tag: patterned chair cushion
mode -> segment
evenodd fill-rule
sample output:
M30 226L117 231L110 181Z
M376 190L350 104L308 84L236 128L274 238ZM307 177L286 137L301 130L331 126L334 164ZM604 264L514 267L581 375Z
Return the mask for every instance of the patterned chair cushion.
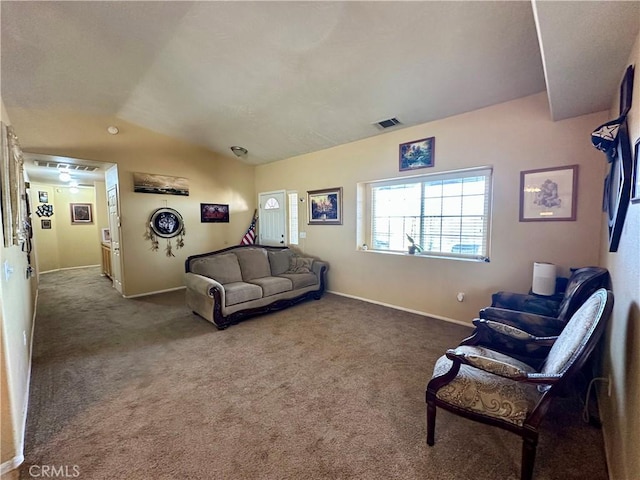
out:
M498 322L488 320L484 323L492 330L501 334L514 338L521 340L532 340L536 338L536 337L522 330L512 326Z
M438 390L436 395L439 400L469 411L522 426L529 413L535 406L541 395L535 385L507 379L468 365L462 365L456 378L446 385ZM492 359L501 363L508 363L513 368L519 369L525 372L534 373L534 368L505 355L499 354L498 360ZM489 358L497 353L478 347L458 347L456 351L465 351L467 355ZM434 377L443 375L450 370L453 362L443 355L436 363L434 370Z

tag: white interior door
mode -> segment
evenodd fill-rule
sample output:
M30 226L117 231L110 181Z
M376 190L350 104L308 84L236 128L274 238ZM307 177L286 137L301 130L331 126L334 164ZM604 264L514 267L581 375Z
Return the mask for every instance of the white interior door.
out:
M284 246L286 236L286 210L285 191L277 191L259 194L259 208L258 231L259 244L263 245Z
M109 226L111 238L111 269L113 285L120 294L123 294L123 272L121 252L121 233L118 188L118 181L117 164L106 171L105 176L107 195L107 203L109 219Z

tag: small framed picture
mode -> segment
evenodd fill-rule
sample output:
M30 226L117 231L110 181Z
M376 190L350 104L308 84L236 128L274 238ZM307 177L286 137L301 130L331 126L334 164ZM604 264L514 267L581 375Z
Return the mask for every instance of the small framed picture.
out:
M308 225L340 225L343 223L342 216L342 187L337 187L333 188L320 190L308 191L308 202L309 210Z
M92 204L88 203L70 203L71 219L71 224L93 224L92 211Z
M520 222L535 221L575 221L577 208L577 192L578 164L560 167L521 171L520 188Z
M102 228L101 231L101 239L103 243L110 243L111 241L110 229L108 228Z
M43 230L46 229L51 229L52 227L52 221L49 219L41 219L41 227Z
M38 191L39 204L40 203L48 203L48 192L44 191Z
M435 136L410 142L400 144L399 149L399 171L404 171L423 168L434 167Z
M220 204L200 203L200 214L202 223L229 223L229 204Z

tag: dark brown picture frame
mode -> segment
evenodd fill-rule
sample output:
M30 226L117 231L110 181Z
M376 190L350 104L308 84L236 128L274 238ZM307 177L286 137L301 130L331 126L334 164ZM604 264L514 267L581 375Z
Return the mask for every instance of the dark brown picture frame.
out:
M519 220L523 222L544 221L575 221L577 216L578 164L565 166L522 171L520 177L520 201Z
M621 115L626 115L630 109L632 105L633 86L634 80L634 65L629 65L626 70L621 83L620 88L619 113Z
M434 156L435 152L435 137L430 137L399 144L399 171L405 171L424 168L429 168L434 166L435 162Z
M229 223L229 204L200 203L200 211L201 223Z
M70 203L71 224L93 224L93 220L92 205L91 203Z

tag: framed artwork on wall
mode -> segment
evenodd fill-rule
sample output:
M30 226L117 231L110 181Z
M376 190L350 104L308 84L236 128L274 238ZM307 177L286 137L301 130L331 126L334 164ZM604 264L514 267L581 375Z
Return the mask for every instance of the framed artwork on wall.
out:
M70 203L71 217L71 224L93 224L92 211L92 204L88 203Z
M200 203L200 209L201 223L229 223L229 204L222 204Z
M343 223L342 218L342 187L336 187L327 189L308 191L308 204L309 208L308 225L340 225Z
M432 167L434 166L435 137L429 137L401 144L399 147L399 171L404 171Z
M568 166L522 171L520 181L520 222L539 221L575 221L577 208L577 191L578 165L570 165Z
M134 192L141 193L164 194L189 196L189 186L187 178L145 173L134 172L133 176Z
M46 191L39 191L38 193L39 203L48 203L48 192Z
M52 227L52 221L49 219L41 219L41 228L44 229L51 229Z

